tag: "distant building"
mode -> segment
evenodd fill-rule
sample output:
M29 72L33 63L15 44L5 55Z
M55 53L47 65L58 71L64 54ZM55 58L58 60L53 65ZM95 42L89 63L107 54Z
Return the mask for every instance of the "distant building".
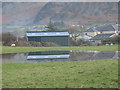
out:
M78 35L80 36L76 37L77 40L81 39L88 40L89 40L93 37L86 35Z
M69 33L67 32L62 31L48 32L32 31L28 31L26 32L27 40L30 41L43 42L52 42L62 46L68 46L69 44Z
M120 31L119 32L120 28L120 25L119 27L116 23L115 25L109 24L110 25L106 25L97 27L90 28L85 31L84 30L84 35L90 36L93 38L88 39L91 41L95 43L96 44L101 44L101 41L104 39L112 37L116 35L119 35Z
M120 33L119 31L119 27L116 23L116 25L113 25L109 24L111 25L107 25L96 27L90 28L85 31L84 34L90 36L94 37L95 36L99 34L109 34L116 33Z
M93 41L98 44L101 44L101 42L103 39L110 38L119 34L111 33L109 34L99 34L90 39L92 41Z
M97 35L98 34L99 34L101 33L94 28L90 28L88 29L85 31L84 30L84 35L87 35L93 37Z

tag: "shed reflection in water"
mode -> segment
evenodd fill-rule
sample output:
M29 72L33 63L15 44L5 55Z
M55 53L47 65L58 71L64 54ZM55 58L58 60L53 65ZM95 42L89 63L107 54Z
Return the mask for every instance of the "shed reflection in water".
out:
M69 56L69 51L45 51L41 52L30 52L27 57L28 60L33 59L65 59L69 58L70 54Z
M118 59L120 57L120 53L118 52L108 52L92 51L39 51L41 52L36 52L22 53L6 54L2 54L2 61L5 62L49 62L64 61L73 61L88 60L97 60L112 59Z

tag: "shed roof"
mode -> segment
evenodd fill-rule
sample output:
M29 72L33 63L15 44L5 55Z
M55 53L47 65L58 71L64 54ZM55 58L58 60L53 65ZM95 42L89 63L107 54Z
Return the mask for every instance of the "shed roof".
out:
M33 31L29 31L25 34L29 37L32 36L69 36L69 33L67 32L45 32Z
M112 37L110 36L114 35L114 33L110 34L99 34L95 36L92 38L90 39L93 40L103 40L101 39Z

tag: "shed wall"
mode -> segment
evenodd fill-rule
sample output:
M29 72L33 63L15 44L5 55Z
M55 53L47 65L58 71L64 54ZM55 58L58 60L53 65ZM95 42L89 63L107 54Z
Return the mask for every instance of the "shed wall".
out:
M38 36L40 37L28 37L28 41L32 41L41 42L50 42L57 43L59 45L64 46L68 46L69 44L69 36L46 36L42 37Z

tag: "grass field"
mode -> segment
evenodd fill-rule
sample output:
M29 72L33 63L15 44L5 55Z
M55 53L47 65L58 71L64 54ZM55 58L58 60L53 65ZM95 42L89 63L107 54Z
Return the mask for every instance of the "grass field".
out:
M107 46L103 45L105 46L86 46L72 47L74 46L68 47L13 47L3 46L2 49L2 53L10 53L23 52L27 52L38 51L53 50L77 50L92 51L118 51L118 45L113 45Z
M64 62L59 62L41 63L3 63L3 82L3 88L118 88L118 61L114 59L115 60L109 60L83 61Z
M2 87L5 88L118 88L118 60L114 59L115 60L106 60L86 61L82 61L62 62L58 62L40 63L3 63L2 66ZM2 53L7 53L26 52L40 51L53 50L74 50L93 51L118 51L118 45L114 45L110 46L89 46L69 47L15 47L1 46L2 50L1 54Z

